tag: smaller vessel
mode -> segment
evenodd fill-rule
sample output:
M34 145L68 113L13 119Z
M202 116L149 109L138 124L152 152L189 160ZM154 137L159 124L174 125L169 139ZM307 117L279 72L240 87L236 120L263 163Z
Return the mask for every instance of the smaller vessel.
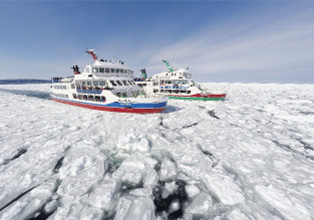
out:
M94 61L92 64L86 65L83 72L81 73L77 65L73 66L74 76L68 77L67 78L57 77L52 78L51 95L51 99L58 102L91 109L116 112L131 113L157 113L163 111L167 104L167 97L154 94L146 95L143 89L136 85L133 79L133 71L128 68L122 61L118 61L98 60L96 53L92 50L85 51L92 56Z
M208 101L220 101L225 99L226 95L225 93L213 93L208 90L202 89L200 85L192 80L191 74L187 68L181 68L176 70L171 66L167 60L162 60L167 66L168 70L154 75L151 77L147 78L146 70L144 69L141 70L142 73L141 78L136 78L135 81L137 85L143 88L146 93L151 94L163 94L167 95L171 99L193 100Z

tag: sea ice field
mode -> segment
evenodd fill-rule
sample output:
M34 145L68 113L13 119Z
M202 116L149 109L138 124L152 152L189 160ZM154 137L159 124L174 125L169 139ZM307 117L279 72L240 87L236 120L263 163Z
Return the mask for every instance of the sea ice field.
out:
M160 114L145 115L105 112L80 108L50 101L50 84L0 85L0 220L40 219L97 220L109 219L120 220L160 220L173 219L196 220L206 219L223 220L314 220L314 85L306 84L264 84L224 83L201 83L205 88L227 92L227 99L222 102L210 102L169 100L167 108Z

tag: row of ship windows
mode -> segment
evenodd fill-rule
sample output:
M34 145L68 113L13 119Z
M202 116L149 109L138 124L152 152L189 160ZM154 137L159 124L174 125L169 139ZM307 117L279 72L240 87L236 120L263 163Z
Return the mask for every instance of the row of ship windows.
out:
M78 89L86 87L92 87L90 86L97 87L104 87L109 84L108 83L107 81L92 81L94 82L88 81L77 81L76 84L76 86ZM110 84L113 86L130 86L135 85L135 82L134 82L130 80L110 80Z
M131 85L135 85L135 82L128 80L120 80L122 81L118 80L114 81L115 80L111 80L110 83L114 86L124 86L122 85L126 86Z
M66 85L54 85L53 88L56 89L65 89L63 90L67 89Z
M93 67L92 70L93 73L118 73L133 74L133 71L131 70L122 69L114 68L103 68ZM86 71L88 73L89 73L89 69L87 66Z
M177 80L169 81L171 80L167 81L161 80L160 83L160 85L175 85L177 86L182 85L186 85L190 82L189 81L185 80ZM138 86L143 87L147 86L147 83L144 83L140 82L139 81ZM158 82L154 82L153 85L154 86L158 86ZM191 81L191 85L194 85L194 81Z
M177 90L165 89L167 90L161 89L160 92L165 93L174 93L178 94L179 93L190 94L191 92L192 91L186 90ZM156 93L160 91L158 89L153 89L155 90L152 92Z
M189 83L189 81L185 80L168 80L166 81L162 80L160 81L161 85L164 84L169 84L167 85L175 84L179 84L184 85ZM192 83L193 85L193 81L191 81Z
M94 87L104 87L109 84L105 81L92 81L94 82L88 81L77 81L76 84L77 89L79 89L93 86ZM136 85L135 82L134 82L130 80L110 80L110 84L113 86L127 86ZM66 90L67 88L67 86L65 85L53 85L53 88L56 89ZM71 88L74 89L75 89L74 84L71 84Z
M76 99L84 100L99 101L104 102L106 100L105 96L89 95L76 94L72 94L73 98ZM129 94L125 93L115 93L116 96L121 98L132 97L137 97L137 96L142 94L142 93L138 91L135 91Z
M185 77L189 75L188 73L184 72L179 72L178 75L180 75L181 77L181 75L185 76ZM168 76L172 75L170 76L175 76L178 74L176 73L166 73L167 77Z
M84 100L93 101L101 102L105 102L106 100L105 96L100 96L86 95L82 95L72 94L74 99Z

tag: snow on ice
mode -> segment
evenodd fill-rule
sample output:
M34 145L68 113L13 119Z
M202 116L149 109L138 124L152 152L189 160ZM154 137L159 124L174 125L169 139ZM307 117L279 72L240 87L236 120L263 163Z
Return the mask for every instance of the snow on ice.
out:
M123 220L146 219L177 219L250 220L257 219L312 220L314 212L314 85L274 84L204 83L204 87L225 91L229 94L225 102L201 102L169 100L167 108L160 114L144 115L103 112L85 109L56 103L50 100L49 95L50 86L46 84L32 85L0 85L0 92L0 147L0 219L82 219L86 220L107 219Z

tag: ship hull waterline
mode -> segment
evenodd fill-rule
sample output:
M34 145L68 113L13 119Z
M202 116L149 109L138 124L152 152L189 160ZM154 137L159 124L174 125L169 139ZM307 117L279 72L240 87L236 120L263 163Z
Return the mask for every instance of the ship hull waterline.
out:
M97 104L93 104L85 103L74 101L67 100L55 98L51 98L51 100L61 103L84 108L96 110L113 112L124 113L146 114L160 113L161 112L165 109L166 105L166 103L162 103L162 107L158 108L133 108L129 106L121 107L111 107L103 105Z

